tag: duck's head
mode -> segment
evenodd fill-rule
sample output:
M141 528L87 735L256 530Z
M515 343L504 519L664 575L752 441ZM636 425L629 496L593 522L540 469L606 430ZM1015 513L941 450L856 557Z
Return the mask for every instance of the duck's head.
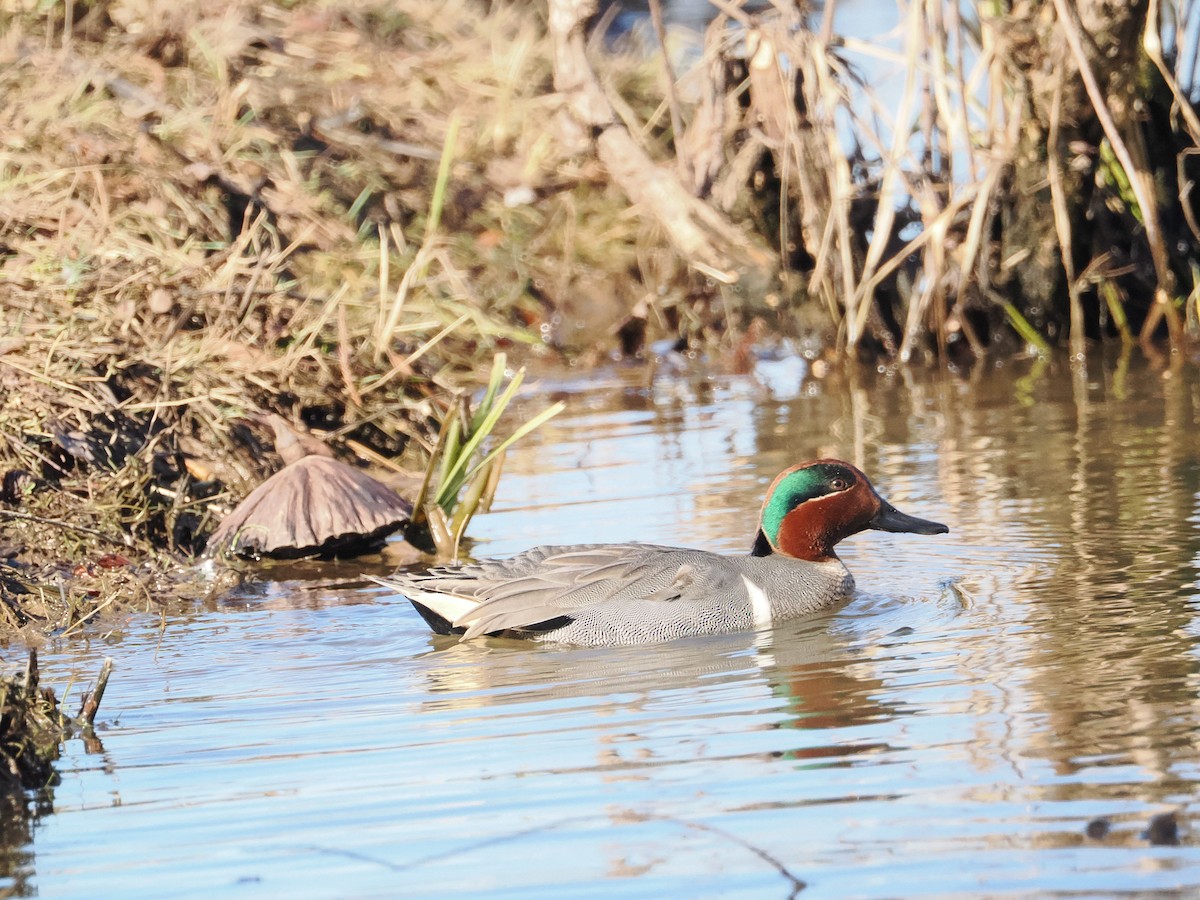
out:
M759 527L752 553L757 557L775 553L814 562L835 558L834 546L844 538L867 529L924 534L948 533L948 526L902 513L879 496L866 476L854 466L840 460L824 459L803 463L785 470L771 484L761 511Z

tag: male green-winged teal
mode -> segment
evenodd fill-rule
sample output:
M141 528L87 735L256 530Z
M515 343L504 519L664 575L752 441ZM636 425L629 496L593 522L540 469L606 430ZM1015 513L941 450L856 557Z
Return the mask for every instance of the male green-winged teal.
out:
M902 513L881 498L861 471L842 460L822 459L785 469L771 484L762 508L756 537L749 556L727 556L699 550L631 543L536 547L508 559L434 568L426 572L374 580L405 595L437 634L461 633L463 640L489 634L593 646L656 642L691 635L727 633L764 627L826 608L853 592L854 580L833 549L840 540L867 529L924 534L947 533L947 526Z

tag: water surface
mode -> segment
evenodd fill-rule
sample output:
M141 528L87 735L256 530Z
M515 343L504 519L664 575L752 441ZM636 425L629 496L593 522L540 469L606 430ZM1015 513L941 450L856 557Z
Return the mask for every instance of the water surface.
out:
M815 378L802 360L764 361L755 376L649 375L642 368L540 378L529 404L565 397L568 410L510 457L495 510L472 525L476 554L506 555L536 543L635 539L745 552L764 489L780 468L814 455L855 461L901 510L948 523L949 536L863 534L842 545L862 594L836 610L766 632L616 649L533 647L492 640L463 644L430 635L405 601L360 579L356 565L314 564L303 577L260 581L211 606L174 610L42 649L44 684L90 680L106 655L118 664L101 712L101 747L68 742L51 811L28 831L6 830L9 889L44 896L632 896L792 896L817 897L1000 894L1102 896L1200 887L1200 860L1189 830L1197 778L1200 516L1200 390L1190 372L1165 373L1137 360L1079 371L1020 361L967 374L855 371ZM1176 814L1181 844L1155 846L1143 835L1153 815ZM1109 827L1101 840L1084 833L1098 819ZM14 669L21 651L8 647L3 658Z

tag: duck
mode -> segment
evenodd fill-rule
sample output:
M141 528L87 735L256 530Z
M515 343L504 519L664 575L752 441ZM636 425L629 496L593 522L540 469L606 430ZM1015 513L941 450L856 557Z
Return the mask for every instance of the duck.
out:
M646 644L686 637L760 630L831 607L853 595L855 580L834 549L841 540L866 530L927 535L948 533L948 526L903 513L881 497L861 470L839 459L817 459L786 468L770 484L760 511L757 530L748 555L726 555L702 550L640 543L586 544L535 547L508 558L438 566L423 571L370 579L406 597L434 633L469 639L492 636L587 646Z

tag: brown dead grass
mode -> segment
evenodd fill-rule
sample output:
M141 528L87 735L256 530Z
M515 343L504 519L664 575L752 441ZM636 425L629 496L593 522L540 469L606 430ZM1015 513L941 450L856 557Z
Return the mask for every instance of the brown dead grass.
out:
M455 392L485 370L496 348L543 353L564 301L584 279L594 286L624 278L645 238L588 161L556 137L557 108L542 25L526 8L458 1L265 4L237 0L187 5L157 0L68 5L74 24L65 28L62 5L40 15L28 3L0 1L0 466L0 607L8 624L67 629L107 607L150 606L179 591L161 584L160 573L197 550L219 516L277 466L265 417L275 414L326 437L341 450L420 469L435 425ZM633 62L622 77L641 78Z

